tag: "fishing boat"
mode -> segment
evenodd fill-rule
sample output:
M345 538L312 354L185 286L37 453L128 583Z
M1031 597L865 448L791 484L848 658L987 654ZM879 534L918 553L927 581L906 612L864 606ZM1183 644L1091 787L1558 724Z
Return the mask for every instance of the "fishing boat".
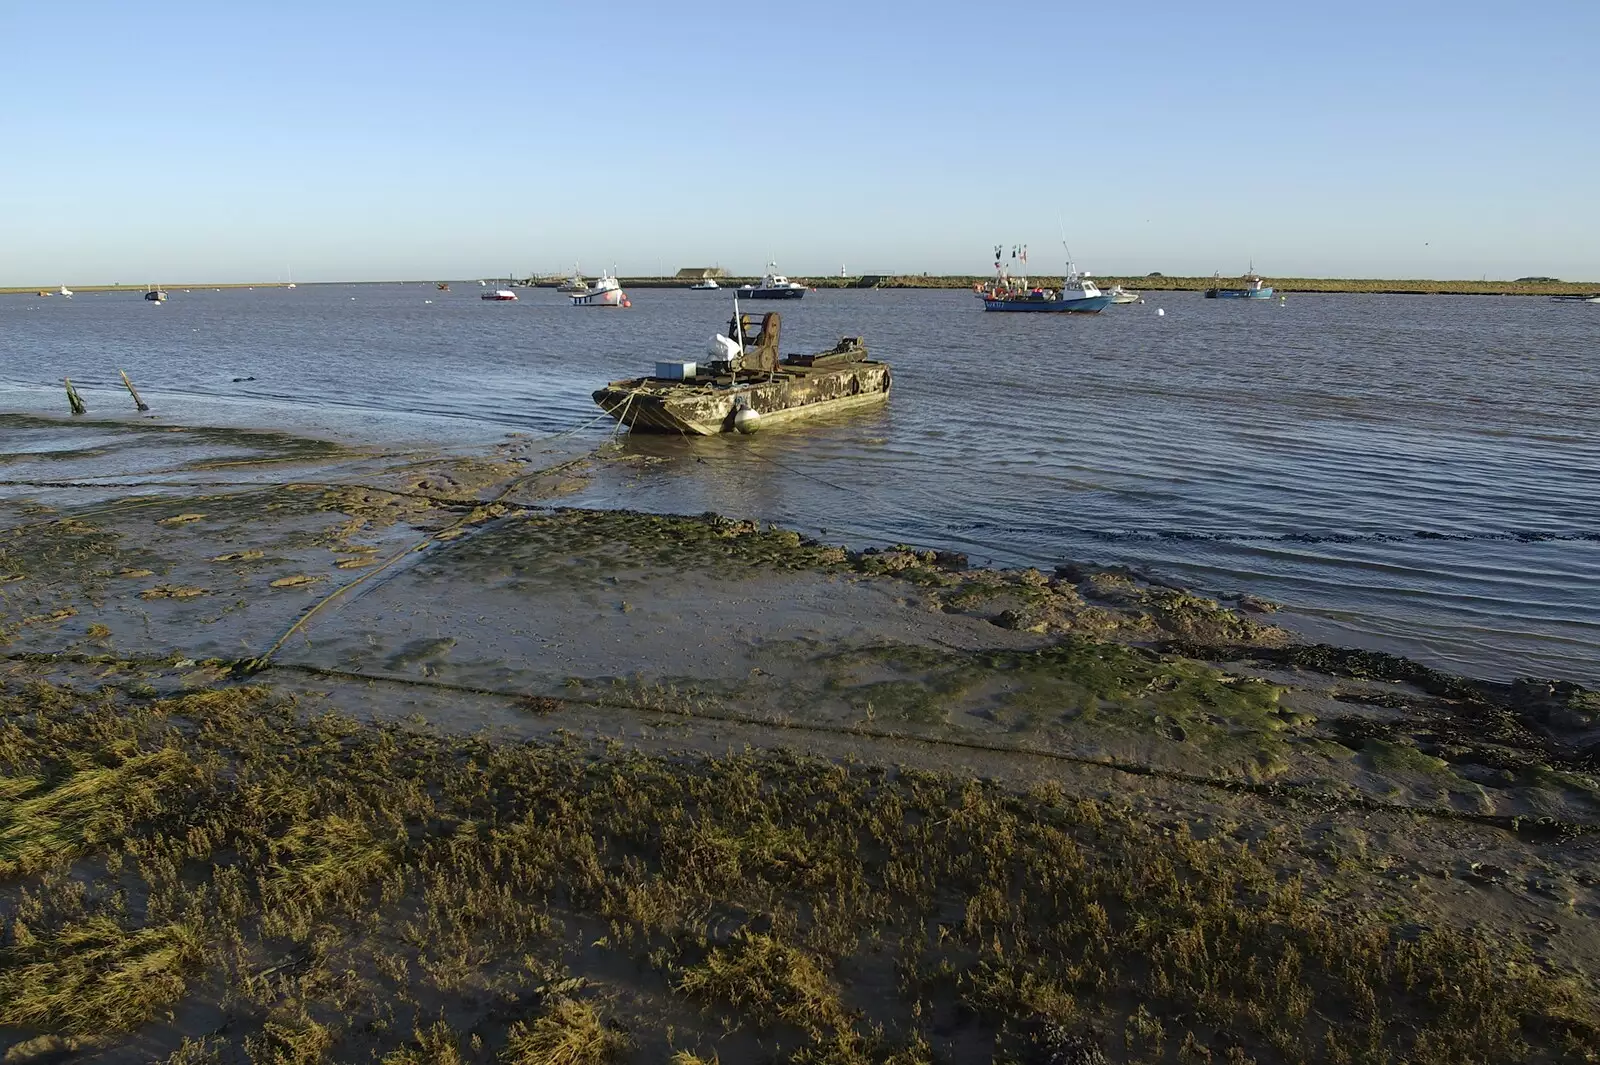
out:
M1139 293L1123 289L1121 285L1114 285L1105 292L1110 298L1113 305L1133 304L1141 301L1142 297Z
M995 284L980 292L985 311L1016 312L1099 313L1112 303L1112 298L1102 293L1089 278L1070 272L1062 280L1060 289L1053 289L1031 285L1026 278L1008 277L1003 284Z
M707 435L731 432L751 433L762 427L879 405L887 400L892 382L890 365L871 359L860 337L844 337L830 350L816 354L779 356L780 316L772 311L754 327L748 314L739 314L737 303L726 334L716 334L709 344L707 363L657 362L654 375L615 381L592 394L597 405L631 431Z
M1588 295L1559 295L1550 297L1553 302L1581 303L1600 304L1600 293Z
M573 306L592 307L631 307L631 302L614 276L603 272L595 284L586 291L569 293Z
M515 301L519 298L510 288L498 288L491 292L487 292L481 295L480 299L486 301L504 302Z
M737 292L740 297L750 299L802 299L807 290L806 286L789 280L787 277L776 272L777 263L768 262L768 271L758 284L747 284L738 287Z
M577 293L588 293L592 288L583 276L575 263L574 274L556 287L558 292L570 294Z
M1256 274L1252 263L1246 275L1241 279L1243 283L1241 287L1223 287L1218 276L1214 275L1215 285L1204 292L1204 298L1247 299L1270 299L1274 293L1273 287L1265 285L1263 279Z
M985 311L1008 312L1079 313L1092 314L1101 312L1112 303L1112 297L1101 292L1087 274L1080 274L1063 239L1063 247L1067 253L1064 274L1059 288L1048 288L1030 283L1026 277L1013 275L1003 259L1004 245L995 245L995 278L989 282L974 285L975 294L983 301ZM1025 266L1027 262L1027 245L1013 245L1012 259Z
M699 291L720 290L720 287L714 278L707 277L689 286L691 290Z
M157 286L147 285L147 290L143 295L144 300L157 303L164 302L168 299L168 294Z

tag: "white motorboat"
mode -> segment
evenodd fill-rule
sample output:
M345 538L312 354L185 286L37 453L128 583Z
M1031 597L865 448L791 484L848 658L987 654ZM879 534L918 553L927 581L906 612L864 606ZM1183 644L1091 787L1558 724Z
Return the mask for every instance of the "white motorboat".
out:
M1105 293L1111 297L1112 304L1129 304L1141 302L1143 298L1139 293L1123 289L1121 285L1112 285Z
M708 277L690 286L691 290L701 291L706 290L719 290L720 287L714 278Z
M1600 304L1600 294L1586 295L1581 294L1577 295L1560 295L1551 297L1551 301L1558 302Z
M608 273L604 273L588 291L569 293L573 306L590 307L631 307L631 303L615 277Z
M769 262L768 270L759 284L750 284L739 286L736 292L740 297L750 299L802 299L808 288L800 283L790 281L787 277L776 272L776 262Z
M519 298L515 293L508 288L498 288L492 292L485 293L480 296L481 300L502 302L515 301Z
M64 297L71 298L74 294L73 290L69 289L66 285L62 284L58 290L60 295Z

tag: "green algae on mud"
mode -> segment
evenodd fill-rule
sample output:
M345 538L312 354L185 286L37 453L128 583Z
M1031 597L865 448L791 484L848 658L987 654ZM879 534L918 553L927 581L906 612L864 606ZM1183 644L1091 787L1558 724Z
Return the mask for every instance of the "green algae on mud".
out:
M477 536L451 553L450 565L530 570L544 574L592 572L600 567L711 571L725 576L804 571L896 579L930 592L947 611L992 617L1002 627L1044 634L1079 632L1215 642L1273 645L1287 640L1287 634L1210 600L1183 591L1153 586L1123 571L1087 571L1072 567L1052 578L1034 570L971 570L960 554L904 546L855 552L807 538L794 531L714 514L679 516L620 510L557 509L546 513L524 513L515 522Z
M942 722L976 689L988 688L987 715L994 721L1008 710L1028 719L1012 728L1038 729L1047 723L1087 728L1165 733L1209 747L1233 743L1253 751L1276 751L1278 732L1307 721L1278 707L1280 687L1254 679L1229 675L1200 663L1081 637L1068 637L1055 644L1032 651L941 652L925 648L885 646L844 651L818 658L814 664L828 676L826 686L860 708L887 709L891 715L925 723ZM902 676L852 683L853 675L869 664Z
M1175 1053L1240 1061L1594 1061L1600 1029L1582 978L1539 966L1492 940L1409 911L1381 916L1341 907L1335 881L1280 874L1293 841L1251 830L1195 832L1045 786L1023 795L954 773L894 772L783 755L649 756L570 742L515 744L425 734L304 711L261 688L230 688L153 701L9 683L0 699L0 1003L0 1040L84 1035L171 1061L519 1060L570 1035L658 1061L681 1049L733 1059L843 1062L1020 1059L1046 1051L1056 1027L1080 1033L1128 1060L1168 1060Z
M0 531L0 578L46 578L57 582L83 576L102 560L120 554L122 538L119 533L96 524L71 517L57 519Z
M622 510L606 511L559 509L546 513L526 513L512 526L503 526L454 549L450 560L456 565L538 562L548 566L590 569L599 565L730 570L752 573L765 569L787 570L839 568L848 558L842 549L805 541L795 532L710 514L699 517L681 517Z

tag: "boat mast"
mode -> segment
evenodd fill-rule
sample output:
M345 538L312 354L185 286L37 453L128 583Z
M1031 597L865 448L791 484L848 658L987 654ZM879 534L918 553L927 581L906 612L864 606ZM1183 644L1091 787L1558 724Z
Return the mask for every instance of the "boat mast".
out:
M1077 275L1076 267L1073 261L1065 234L1063 217L1058 213L1058 228L1066 258L1066 275L1063 279L1063 289L1069 280L1075 279Z

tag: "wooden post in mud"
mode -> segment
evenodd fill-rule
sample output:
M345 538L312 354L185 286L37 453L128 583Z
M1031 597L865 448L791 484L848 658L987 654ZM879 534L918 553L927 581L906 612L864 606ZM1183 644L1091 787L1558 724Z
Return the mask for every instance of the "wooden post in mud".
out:
M142 400L125 371L119 369L119 373L125 386L136 403L136 407L139 412L147 412L150 408Z
M64 379L70 410L73 415L80 415L87 412L86 406L69 379Z

